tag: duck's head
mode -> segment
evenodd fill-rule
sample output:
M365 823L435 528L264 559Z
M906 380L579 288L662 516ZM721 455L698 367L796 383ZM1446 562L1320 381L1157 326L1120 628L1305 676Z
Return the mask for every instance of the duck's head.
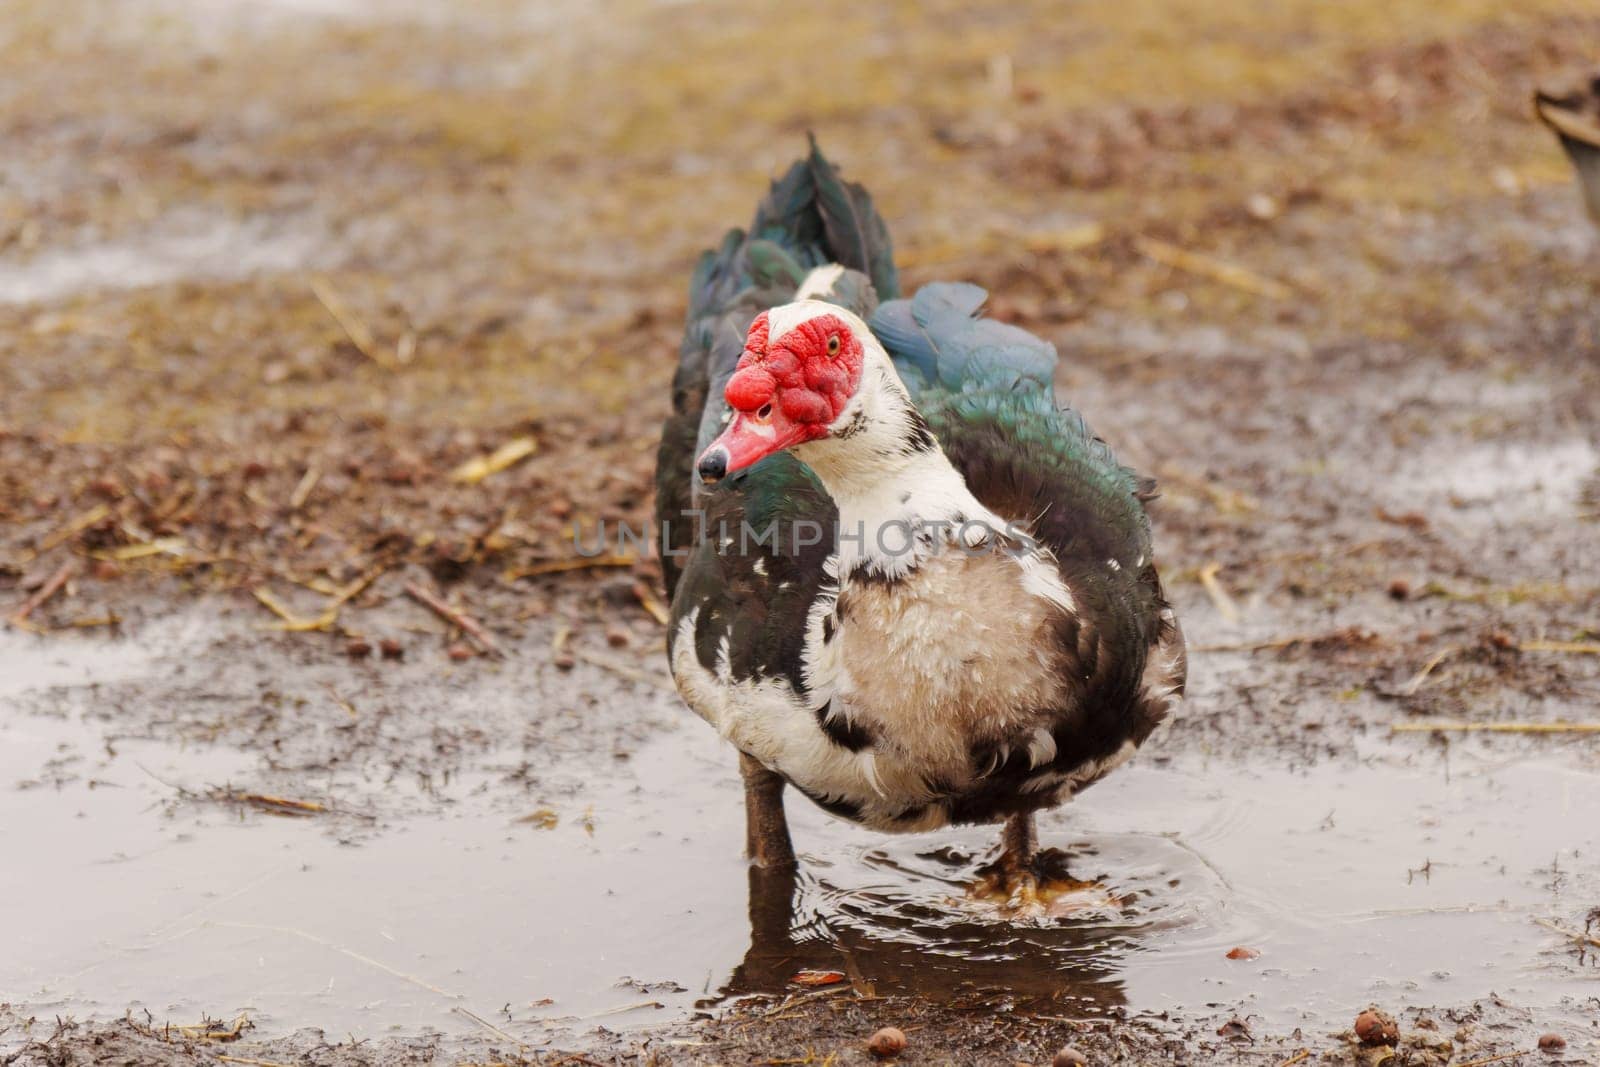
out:
M760 313L749 328L743 353L723 394L733 413L725 429L697 460L697 472L709 484L780 451L848 433L859 421L864 370L871 361L888 359L864 322L851 311L824 301L805 299Z

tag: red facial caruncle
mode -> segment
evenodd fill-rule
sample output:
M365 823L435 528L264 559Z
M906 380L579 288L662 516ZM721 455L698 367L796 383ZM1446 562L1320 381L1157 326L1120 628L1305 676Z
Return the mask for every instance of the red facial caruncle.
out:
M860 383L864 354L861 342L841 316L825 312L804 320L778 338L769 338L770 312L758 314L748 331L745 349L724 394L734 413L729 425L700 458L697 466L702 479L710 483L786 448L827 436L829 425L837 419Z

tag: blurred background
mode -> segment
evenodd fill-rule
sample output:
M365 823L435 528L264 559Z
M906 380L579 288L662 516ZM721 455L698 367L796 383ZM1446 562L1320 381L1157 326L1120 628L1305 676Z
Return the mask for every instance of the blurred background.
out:
M763 183L802 151L806 131L878 197L912 278L975 274L997 291L997 311L1072 340L1076 362L1183 347L1313 346L1328 338L1402 340L1421 324L1487 312L1461 291L1541 270L1547 246L1586 241L1561 186L1571 179L1551 137L1528 118L1537 80L1582 71L1594 12L1573 0L1307 3L832 4L580 3L155 0L7 4L0 13L6 151L0 165L0 296L7 378L0 414L13 429L47 428L74 441L136 444L184 430L236 441L289 412L389 417L425 427L498 425L575 409L622 414L653 431L692 255L747 217ZM1144 235L1234 260L1294 293L1274 300L1181 275L1136 247ZM1477 247L1448 248L1452 232L1490 204L1522 230L1479 234ZM321 278L371 339L358 347L313 290ZM1439 344L1494 344L1461 328Z
M312 1024L365 1035L422 1021L489 1033L433 997L466 973L491 1030L538 1043L546 1015L667 1004L674 1019L726 983L746 948L733 764L668 691L656 565L627 555L577 561L571 526L644 521L694 257L750 213L811 134L888 219L906 287L958 277L990 289L989 313L1049 337L1063 354L1058 388L1131 465L1160 478L1156 545L1195 652L1190 705L1088 817L1107 856L1149 856L1131 882L1181 934L1092 961L1094 999L1196 1020L1186 1040L1227 1046L1231 1012L1263 1012L1262 1033L1343 1024L1368 997L1464 1006L1505 1028L1460 1048L1496 1054L1556 1019L1581 1028L1594 959L1529 916L1574 931L1597 904L1591 820L1598 754L1591 739L1520 728L1590 718L1600 691L1600 245L1557 139L1534 119L1533 90L1581 85L1600 63L1600 11L1576 0L1130 0L757 4L729 1L0 0L0 599L0 693L8 703L2 848L43 858L0 877L1 898L55 917L0 970L0 1001L115 1020L132 1003L188 1023L249 1008L274 1033ZM947 890L916 854L802 815L802 835L852 877L926 904ZM140 923L189 894L251 910L173 947ZM1012 1062L1020 1047L929 1018L921 1038L977 1062ZM320 859L326 881L230 883L266 850ZM895 925L883 900L851 919L814 886L812 910L874 938ZM1221 949L1251 937L1270 945L1261 967L1216 985ZM1481 744L1413 728L1437 720L1510 727ZM759 1028L721 1036L755 1055L804 1054ZM106 917L104 860L158 855L118 869L127 906ZM1038 1049L1060 1044L1059 1023L1021 1023ZM616 984L627 975L681 979L678 990ZM1067 967L1046 945L1021 970ZM268 979L241 978L235 961L260 957ZM288 1061L305 1049L264 1046L256 1058ZM207 854L160 851L197 834ZM1154 829L1183 831L1184 857Z
M891 226L909 283L966 276L993 289L992 314L1037 329L1063 346L1068 389L1106 379L1192 380L1198 360L1263 357L1316 365L1331 351L1455 357L1473 364L1588 344L1593 332L1591 243L1554 138L1529 119L1532 87L1585 72L1596 23L1575 0L1305 3L845 4L585 3L137 0L122 3L6 1L0 11L0 123L0 425L7 429L2 505L11 524L49 524L80 490L71 480L115 456L133 479L252 476L264 498L290 499L316 453L326 458L304 503L334 532L370 473L402 489L543 424L542 457L500 485L596 502L634 517L668 384L692 257L750 214L755 198L814 132L848 176L869 185ZM311 549L295 516L258 524L279 552ZM1175 453L1122 433L1127 457L1146 468ZM576 435L595 463L563 467L564 445ZM1112 440L1132 422L1111 409L1095 421Z

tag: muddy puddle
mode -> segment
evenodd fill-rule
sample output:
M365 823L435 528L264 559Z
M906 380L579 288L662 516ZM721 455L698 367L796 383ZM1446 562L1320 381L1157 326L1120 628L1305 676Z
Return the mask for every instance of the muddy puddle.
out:
M731 760L711 733L683 713L630 749L563 755L569 787L547 808L511 792L499 767L536 755L489 747L437 781L395 775L383 788L409 799L385 815L306 813L292 818L237 799L275 758L247 747L125 735L114 714L126 691L215 653L217 615L152 621L137 640L0 634L0 898L15 918L0 970L0 997L38 1014L185 1022L247 1014L266 1034L309 1026L357 1038L427 1029L466 1034L492 1027L532 1046L684 1018L746 993L784 993L800 969L839 970L860 986L939 999L1005 989L1018 1007L1081 1019L1113 1011L1173 1017L1231 1009L1278 1029L1337 1030L1366 1002L1459 1004L1496 993L1557 1019L1586 1012L1600 965L1533 921L1584 914L1600 875L1600 779L1562 744L1454 744L1368 738L1346 757L1304 766L1156 751L1041 823L1044 841L1071 852L1073 876L1098 883L1074 917L1009 923L964 896L994 834L975 827L893 839L851 828L790 800L802 868L796 881L749 879L742 861L740 791ZM580 665L574 681L605 696L588 714L627 718L668 698ZM506 684L489 676L456 681L468 701ZM1260 952L1256 959L1228 960L1236 945Z

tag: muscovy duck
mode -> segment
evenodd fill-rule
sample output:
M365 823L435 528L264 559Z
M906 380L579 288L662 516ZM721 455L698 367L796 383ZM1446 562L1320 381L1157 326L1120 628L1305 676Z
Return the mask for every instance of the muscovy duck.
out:
M901 300L887 229L861 186L845 182L815 147L772 186L748 232L735 230L701 259L691 285L688 324L658 457L657 509L671 610L668 658L681 697L741 752L750 857L758 866L791 867L795 861L781 800L786 782L833 814L882 831L923 831L951 823L1006 822L992 890L1037 901L1035 812L1066 800L1126 760L1181 696L1187 668L1181 631L1156 575L1145 503L1154 487L1136 476L1053 394L1054 347L1019 328L977 317L987 293L971 284L934 283Z
M1578 183L1589 214L1600 225L1600 76L1593 78L1584 90L1554 95L1541 91L1535 93L1535 111L1540 120L1554 131L1577 172Z

